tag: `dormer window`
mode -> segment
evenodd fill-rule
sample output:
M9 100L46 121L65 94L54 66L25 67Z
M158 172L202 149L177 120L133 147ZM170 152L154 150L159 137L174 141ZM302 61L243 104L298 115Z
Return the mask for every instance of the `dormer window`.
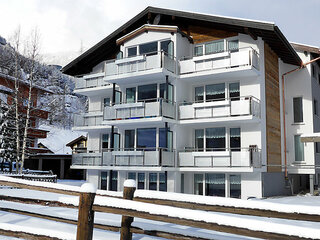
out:
M237 40L231 40L233 41L228 41L228 50L232 52L235 52L239 50L239 41Z
M127 57L131 57L139 55L154 55L161 51L162 51L168 54L169 57L173 57L174 55L174 46L172 41L170 40L164 40L162 41L157 41L146 43L141 44L137 46L127 48ZM160 50L159 48L160 46Z
M121 51L119 51L116 56L117 61L118 60L123 58L123 52Z
M154 53L156 53L158 48L158 42L149 42L151 43L147 43L139 45L139 51L140 55Z
M196 45L195 44L194 51L194 56L201 56L206 55L223 52L226 51L234 52L239 50L239 40L237 39L233 40L223 39L224 40L220 40L209 42L204 43Z
M224 50L224 41L222 40L218 41L217 41L205 44L205 53L206 55L209 54L221 52L225 51Z

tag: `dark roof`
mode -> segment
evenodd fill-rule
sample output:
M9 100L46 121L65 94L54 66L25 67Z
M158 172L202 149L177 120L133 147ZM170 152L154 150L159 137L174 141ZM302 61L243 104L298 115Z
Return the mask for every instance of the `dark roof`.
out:
M82 140L86 141L88 139L84 136L82 135L77 138L66 144L66 146L69 146L70 147L76 143Z
M161 15L160 25L174 25L182 28L191 24L201 26L206 26L229 31L247 34L249 34L254 37L262 37L265 42L270 46L285 63L296 65L301 65L301 60L286 38L284 36L278 27L273 23L249 20L226 17L187 12L160 8L152 7L147 7L147 8L92 47L74 60L62 68L62 72L71 75L78 75L85 74L91 71L92 67L105 60L114 58L119 48L116 44L116 39L117 39L147 23L152 22L152 19L159 14Z

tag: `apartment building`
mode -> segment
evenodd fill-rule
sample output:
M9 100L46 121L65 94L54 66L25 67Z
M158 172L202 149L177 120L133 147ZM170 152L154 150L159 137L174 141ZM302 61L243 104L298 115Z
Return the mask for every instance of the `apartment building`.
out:
M281 108L282 94L281 79L282 73L301 66L301 52L296 52L276 25L272 23L200 14L149 7L62 69L64 73L78 77L76 81L76 93L87 96L89 100L89 108L87 113L75 116L74 129L88 131L87 153L74 154L72 168L87 169L87 180L106 190L121 191L125 179L136 179L138 189L144 189L205 195L240 198L259 197L290 193L290 184L300 184L306 177L300 179L300 174L315 174L315 169L309 171L303 170L302 164L289 168L285 168L284 161L290 162L295 151L293 141L297 141L297 125L284 125L283 110L286 112L287 123L296 112L287 100L286 110ZM288 93L298 79L292 73L285 82L286 92L285 98L296 104L301 100L293 100L292 95L299 97L299 94ZM288 128L287 154L284 158L284 126ZM305 158L314 161L315 152L305 152ZM300 70L309 77L309 70ZM305 96L310 98L311 91L306 91ZM304 123L309 127L315 120ZM313 133L317 128L307 128ZM304 111L303 116L311 112Z

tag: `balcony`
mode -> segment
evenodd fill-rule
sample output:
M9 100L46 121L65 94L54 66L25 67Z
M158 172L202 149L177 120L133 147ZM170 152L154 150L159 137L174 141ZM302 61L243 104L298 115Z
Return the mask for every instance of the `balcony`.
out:
M122 167L120 166L133 167L175 167L175 152L164 148L153 148L148 149L144 148L145 149L119 149L112 151L109 149L104 149L104 152L100 153L85 153L73 154L72 159L72 165L89 166L115 166Z
M227 51L201 56L197 56L188 58L184 58L179 61L180 69L180 78L192 80L193 77L197 77L206 76L209 74L216 75L217 77L224 76L224 77L255 76L258 74L259 68L259 55L254 49L250 48L242 48L237 51Z
M178 167L204 168L252 168L261 168L261 150L255 147L253 148L229 149L195 149L189 148L179 152L179 158Z
M238 97L207 102L183 102L178 105L180 123L193 123L197 122L202 123L206 121L207 118L211 123L213 118L216 122L223 121L229 121L254 120L260 118L260 100L252 96L246 96L242 97Z
M161 117L163 117L171 119L175 119L176 114L175 113L175 103L168 102L167 100L160 98L156 99L151 99L144 101L140 101L136 103L127 103L117 104L113 106L109 106L105 107L104 112L104 120L106 124L123 124L135 122L143 122L140 120L144 119L151 122L158 121L162 121Z
M90 112L78 114L74 114L73 117L73 128L76 129L97 129L103 128L107 127L103 124L102 125L103 117L103 113L102 111L98 111L96 112Z
M106 89L112 89L112 85L110 83L106 83L104 80L105 73L104 72L102 73L98 73L86 75L81 78L77 78L75 81L75 93L79 93L85 95L90 96L94 94L95 95L102 93L104 93Z
M107 61L105 65L105 78L108 82L115 83L125 83L129 80L131 83L135 80L143 80L144 78L149 79L158 75L167 75L171 73L176 73L176 62L174 58L170 56L163 51L157 52L149 53L145 55L140 55L133 57Z

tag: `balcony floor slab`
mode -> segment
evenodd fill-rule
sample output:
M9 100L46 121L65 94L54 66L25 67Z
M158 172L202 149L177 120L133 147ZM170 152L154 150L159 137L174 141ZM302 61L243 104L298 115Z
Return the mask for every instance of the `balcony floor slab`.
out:
M170 171L174 171L177 169L173 167L161 167L143 166L101 166L75 165L71 165L71 169L83 169L102 170L106 170L125 171L148 171L157 172Z
M226 117L208 118L204 118L185 120L181 120L178 122L182 125L191 125L189 126L196 125L210 124L214 123L219 124L221 123L224 126L229 124L240 123L238 124L247 123L251 123L249 124L256 123L260 123L261 120L251 115L247 116L242 116Z
M134 125L135 126L142 126L149 125L166 122L173 123L173 124L177 122L176 120L164 117L151 117L147 118L129 119L117 120L113 120L103 121L102 123L107 125L122 126Z

